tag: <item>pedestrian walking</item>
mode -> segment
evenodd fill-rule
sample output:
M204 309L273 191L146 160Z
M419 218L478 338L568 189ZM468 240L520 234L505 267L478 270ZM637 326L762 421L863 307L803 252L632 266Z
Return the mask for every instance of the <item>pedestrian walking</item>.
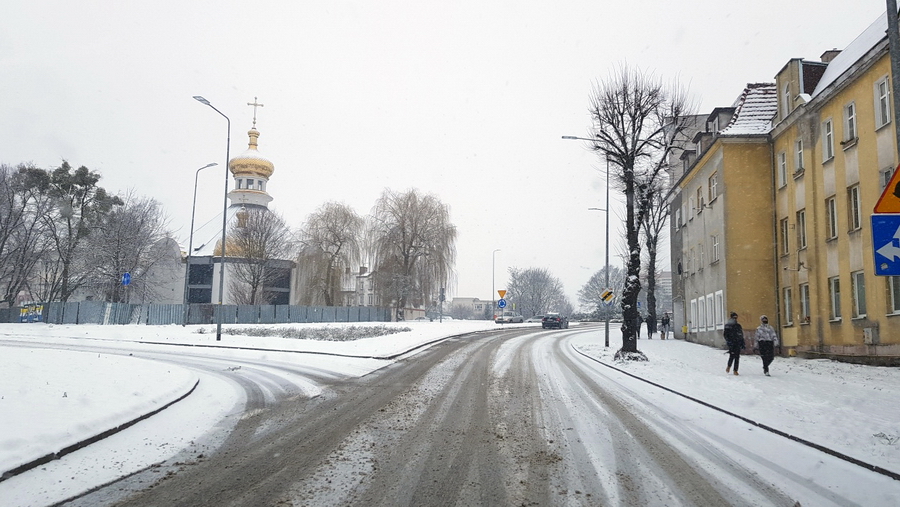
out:
M661 319L661 339L663 340L667 339L667 334L669 330L670 324L670 318L667 311Z
M744 340L742 327L737 321L739 315L735 312L730 312L730 318L726 323L724 327L724 336L729 353L729 357L726 369L726 373L731 373L732 364L734 367L733 374L738 376L739 365L741 352L744 347Z
M778 343L777 335L774 329L768 323L768 319L765 314L760 317L761 324L756 331L756 337L757 345L762 362L764 375L769 376L769 366L772 362L774 358L774 348Z
M637 339L640 339L641 334L641 330L642 318L640 314L639 313L636 317L635 321L636 329L636 335Z

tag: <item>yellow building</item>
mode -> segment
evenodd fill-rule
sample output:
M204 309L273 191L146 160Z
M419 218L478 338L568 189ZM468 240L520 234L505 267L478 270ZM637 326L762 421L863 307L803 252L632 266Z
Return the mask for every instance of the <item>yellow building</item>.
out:
M762 314L776 314L777 304L772 295L775 286L773 220L773 188L771 175L772 155L768 134L777 103L775 85L767 82L748 85L732 107L714 109L693 139L693 148L681 153L682 166L674 171L676 179L671 197L671 233L676 336L687 334L687 340L714 345L724 344L723 329L729 312L739 313L739 320L751 336Z
M877 276L870 215L896 165L895 130L892 105L886 19L883 15L842 51L826 51L820 63L793 58L777 73L778 109L770 135L774 154L775 228L777 239L777 268L780 329L785 347L802 355L831 357L869 363L890 363L900 356L900 278Z

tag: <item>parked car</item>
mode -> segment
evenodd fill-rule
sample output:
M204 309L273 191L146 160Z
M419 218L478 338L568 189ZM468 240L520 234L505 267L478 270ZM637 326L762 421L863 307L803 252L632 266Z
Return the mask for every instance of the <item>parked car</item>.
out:
M543 321L544 315L535 315L525 320L527 321L524 322L529 323L539 323Z
M495 319L495 323L501 324L508 323L520 323L524 322L523 316L514 312L509 311L505 311Z
M557 313L549 313L543 317L542 322L542 328L546 329L550 328L567 329L568 327L568 318Z

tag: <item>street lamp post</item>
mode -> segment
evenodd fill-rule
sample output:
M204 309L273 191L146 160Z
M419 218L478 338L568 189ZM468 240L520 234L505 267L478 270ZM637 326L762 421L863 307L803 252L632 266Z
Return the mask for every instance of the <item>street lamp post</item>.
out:
M223 113L211 104L208 100L201 96L193 96L194 99L211 108L226 119L227 127L226 157L224 175L224 194L221 245L221 256L219 286L219 309L217 319L217 329L216 340L221 341L222 316L223 312L224 280L224 274L226 258L226 233L227 219L228 197L228 164L230 157L230 119Z
M219 165L214 162L206 165L196 170L195 175L195 182L193 194L192 211L190 226L189 245L186 261L183 303L184 307L183 312L183 326L185 326L188 320L189 296L189 277L190 261L193 253L192 244L194 225L196 201L197 187L199 172L204 169Z
M502 250L498 249L495 249L492 254L492 306L491 311L492 309L492 317L496 320L496 303L494 298L496 293L495 288L495 254Z
M588 208L592 210L599 210L605 212L605 275L605 286L609 290L609 268L609 211L610 207L609 194L609 161L607 156L606 161L606 209L596 208ZM610 320L609 311L605 311L605 347L609 347L609 328ZM593 139L570 136L562 136L562 139L571 140L579 140L594 141Z

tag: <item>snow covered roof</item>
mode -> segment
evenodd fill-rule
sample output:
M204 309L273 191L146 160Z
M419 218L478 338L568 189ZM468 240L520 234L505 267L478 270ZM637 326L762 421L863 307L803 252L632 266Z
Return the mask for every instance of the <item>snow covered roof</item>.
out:
M833 83L880 42L887 37L887 21L886 14L881 14L868 28L853 41L837 56L830 62L812 94L814 98Z
M736 110L728 125L717 134L721 136L739 136L761 134L767 134L772 126L771 121L777 111L777 91L775 83L749 83L735 103Z

